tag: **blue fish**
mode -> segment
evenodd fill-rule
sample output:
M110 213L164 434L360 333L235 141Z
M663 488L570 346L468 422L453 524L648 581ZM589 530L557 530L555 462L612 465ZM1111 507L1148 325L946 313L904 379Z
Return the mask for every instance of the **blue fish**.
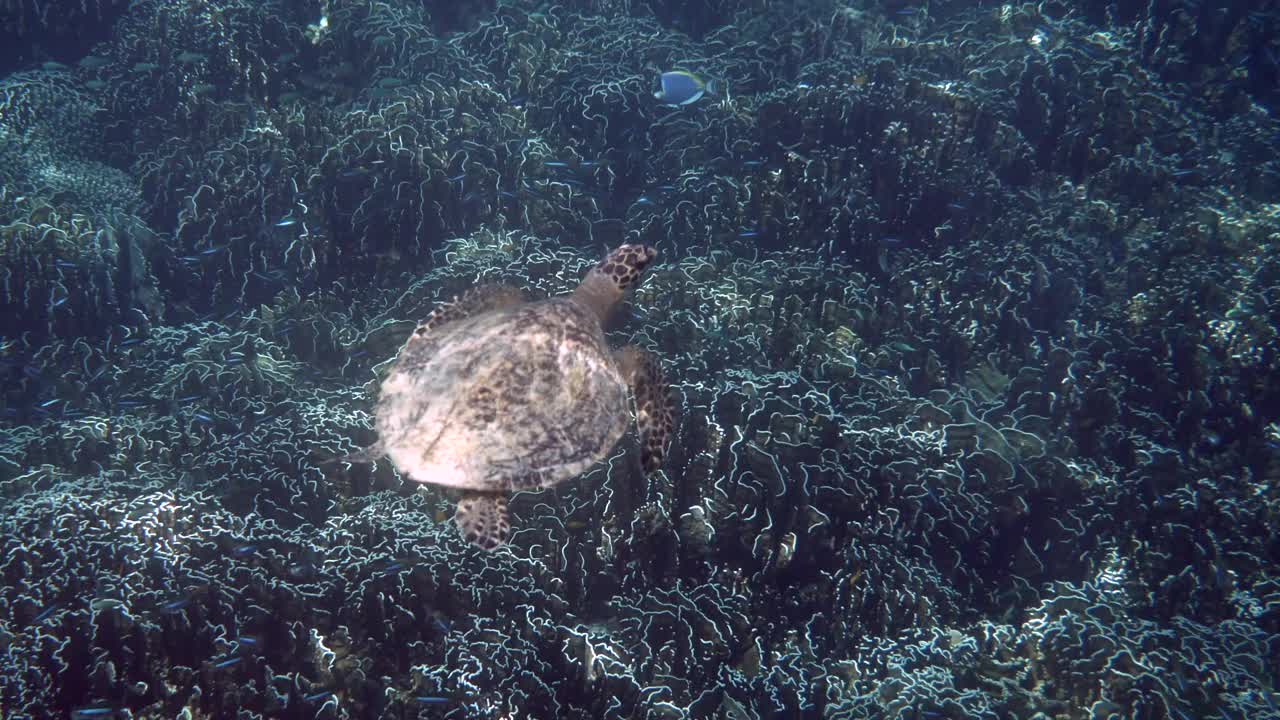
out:
M36 625L41 623L48 618L58 609L61 604L60 602L54 602L46 607L32 620L32 624Z
M275 227L289 227L294 225L298 223L298 218L292 216L288 216L275 223Z
M191 602L190 598L184 597L163 603L160 607L161 612L165 614L175 614L180 612L184 609L189 606Z
M330 691L319 692L310 694L303 697L303 702L312 702L329 697L334 694Z
M73 710L70 716L73 720L86 720L90 718L104 718L113 717L118 713L117 709L109 707L86 707Z
M654 93L654 97L664 103L683 106L695 102L706 94L716 94L715 81L705 81L697 75L684 71L670 71L660 75L661 89Z
M415 696L414 700L422 704L437 705L446 704L450 702L448 698L437 696Z
M225 659L218 662L212 666L216 669L220 669L236 665L244 659L238 656Z

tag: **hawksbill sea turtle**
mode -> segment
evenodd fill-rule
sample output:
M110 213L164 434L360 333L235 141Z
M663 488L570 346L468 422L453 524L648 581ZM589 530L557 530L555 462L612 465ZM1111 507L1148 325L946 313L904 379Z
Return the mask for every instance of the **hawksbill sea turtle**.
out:
M508 496L515 491L548 487L576 477L607 456L629 426L628 388L635 402L642 468L649 474L661 466L675 422L675 410L661 366L652 354L633 346L610 350L603 327L658 253L650 246L630 244L619 246L593 267L574 293L529 303L514 287L480 285L434 310L410 335L384 381L376 407L377 454L385 454L402 474L414 481L450 487L462 491L454 517L462 537L485 550L494 550L509 539Z

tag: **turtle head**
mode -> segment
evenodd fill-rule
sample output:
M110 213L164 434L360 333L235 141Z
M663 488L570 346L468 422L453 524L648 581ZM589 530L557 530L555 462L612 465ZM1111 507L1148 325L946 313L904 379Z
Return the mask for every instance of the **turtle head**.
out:
M624 244L614 249L589 271L586 277L574 294L574 300L594 311L603 323L607 321L614 309L639 282L644 271L657 256L657 250L651 246L640 244Z

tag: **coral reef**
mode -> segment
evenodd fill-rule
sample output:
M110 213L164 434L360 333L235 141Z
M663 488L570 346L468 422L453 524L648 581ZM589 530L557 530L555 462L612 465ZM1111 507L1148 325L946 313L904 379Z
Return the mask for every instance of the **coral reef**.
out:
M1107 3L989 6L950 2L858 9L836 2L355 3L140 0L112 15L111 38L58 66L26 68L0 79L0 424L0 714L11 717L918 718L1278 718L1274 668L1280 665L1280 385L1280 156L1277 152L1275 9L1159 1L1126 10ZM380 376L415 323L441 301L483 281L513 283L539 298L571 290L605 245L650 242L663 254L613 333L662 357L684 411L665 471L645 480L631 437L580 481L512 498L517 530L508 549L482 554L455 535L447 492L404 484L387 462L356 464L348 456L374 441L370 411ZM655 77L677 67L717 81L720 91L681 108L653 101ZM24 43L55 44L57 31L18 1Z

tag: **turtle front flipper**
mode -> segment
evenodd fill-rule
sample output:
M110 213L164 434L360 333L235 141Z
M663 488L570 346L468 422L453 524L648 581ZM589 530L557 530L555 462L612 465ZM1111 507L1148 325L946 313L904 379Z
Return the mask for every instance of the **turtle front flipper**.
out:
M471 543L487 551L492 551L507 541L510 535L511 527L508 512L508 501L505 494L474 492L466 492L459 501L455 513L455 522L462 536Z
M630 385L635 400L637 423L640 439L642 467L646 473L652 473L662 465L675 426L676 410L662 367L654 355L635 346L628 346L620 351L620 365Z

